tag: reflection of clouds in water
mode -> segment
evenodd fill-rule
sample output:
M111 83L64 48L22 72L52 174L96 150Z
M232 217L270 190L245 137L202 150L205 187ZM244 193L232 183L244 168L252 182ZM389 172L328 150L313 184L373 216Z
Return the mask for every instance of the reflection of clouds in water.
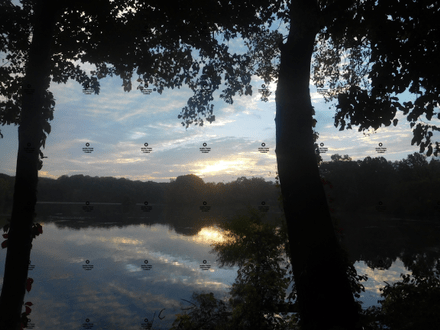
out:
M175 305L175 299L170 299L163 295L153 294L149 292L143 291L139 291L141 290L135 291L129 290L114 281L110 282L104 290L115 297L114 292L109 292L112 291L118 292L121 295L126 299L128 298L132 301L139 301L143 304L149 304L153 302L162 305Z
M208 246L214 243L217 243L225 241L225 237L217 226L211 226L209 227L205 227L200 230L197 235L196 235L192 237L192 241L195 243L208 245Z
M398 257L391 267L387 270L372 269L368 267L364 261L354 263L358 274L365 274L368 276L368 280L366 282L362 282L365 288L365 292L361 294L360 300L364 301L363 307L368 307L374 305L378 305L377 300L382 300L380 289L386 285L385 281L390 284L397 282L401 280L401 274L411 274L411 272L405 269L403 262L399 258Z
M165 262L173 261L175 255L190 255L192 256L201 254L200 245L206 245L206 248L215 241L221 241L222 237L221 232L214 227L204 228L195 236L186 236L178 234L174 231L169 231L168 227L161 225L153 225L134 229L131 227L117 229L117 235L113 228L99 235L94 231L88 230L74 231L70 231L63 235L63 241L75 245L76 248L87 246L87 251L97 251L105 257L109 257L118 262L138 259L140 254L157 258L158 261ZM82 261L81 257L73 258L78 262ZM46 228L55 230L49 223ZM59 249L57 254L62 251L62 244ZM167 254L170 258L164 258ZM170 240L174 241L170 244ZM197 242L197 246L193 245Z
M130 228L125 228L119 231L117 239L99 239L97 244L102 245L97 249L104 249L110 254L109 259L122 264L120 268L125 270L125 274L136 277L136 281L146 281L164 287L171 285L180 287L190 291L201 289L207 289L215 291L226 291L233 282L236 275L237 268L219 269L209 252L214 241L223 241L223 236L216 226L202 228L197 235L193 236L180 235L173 231L169 231L167 226L155 225L150 227L138 228L135 232ZM201 271L200 266L205 259L211 266L210 270ZM148 259L148 264L152 266L151 270L145 271L140 267ZM140 241L136 236L152 237L147 240ZM169 244L170 237L174 241ZM150 234L154 229L154 235Z
M133 324L140 323L144 318L151 317L154 310L158 310L165 308L172 314L178 312L179 304L177 300L171 299L164 294L156 293L151 293L142 289L133 290L133 288L115 281L111 281L104 286L100 286L100 297L93 298L87 300L82 308L86 310L91 320L96 320L93 322L103 328L114 328L118 325L126 329L139 329ZM105 296L105 299L101 299L101 296ZM108 311L112 311L109 315Z
M47 276L44 280L35 278L38 283L31 292L35 297L34 321L37 326L44 329L75 328L81 327L81 321L90 315L92 322L100 328L111 328L138 329L143 318L151 318L164 307L167 318L156 325L172 322L174 315L181 312L180 307L181 299L190 300L193 292L213 292L218 299L226 294L236 277L238 267L229 267L219 268L216 262L217 256L210 253L214 241L224 239L221 230L214 226L202 228L196 236L187 236L179 234L165 225L138 225L121 228L72 230L56 228L53 224L47 223L41 240L35 242L32 259L32 263ZM368 274L369 280L364 285L367 291L361 295L364 308L375 305L380 298L380 289L385 285L384 281L391 283L400 280L400 273L410 273L405 270L402 261L398 259L389 270L372 270L363 261L355 264L358 274ZM93 270L86 272L81 268L87 258L94 266ZM211 268L205 271L199 267L205 259ZM144 270L145 260L152 266L151 270Z
M105 237L103 236L97 237L95 235L94 240L97 241L104 242L108 242L115 245L117 244L132 245L141 245L144 243L140 240L136 239L132 239L125 237Z

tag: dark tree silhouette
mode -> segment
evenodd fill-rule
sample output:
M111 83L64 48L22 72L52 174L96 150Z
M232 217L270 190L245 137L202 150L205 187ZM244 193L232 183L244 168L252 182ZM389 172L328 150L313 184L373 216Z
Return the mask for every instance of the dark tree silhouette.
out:
M334 326L350 329L356 328L358 316L338 255L338 246L333 232L328 208L316 163L313 128L315 124L309 93L310 70L312 65L314 82L321 88L328 83L327 99L337 98L338 102L335 123L342 130L359 124L359 130L377 129L383 125L397 124L395 117L397 110L402 111L414 127L418 118L425 113L429 121L436 114L440 119L440 113L433 112L439 101L438 46L440 38L438 2L428 0L410 3L366 0L361 2L349 0L337 1L316 1L296 0L288 3L273 1L269 3L278 7L273 12L289 26L287 42L282 42L279 34L266 31L245 37L254 66L249 69L265 79L265 83L278 79L276 96L277 108L276 126L277 130L277 156L279 175L292 252L295 278L300 287L298 295L304 329L328 329ZM430 141L434 130L440 130L436 126L419 123L413 131L414 137L410 143L420 145L420 152L427 150L427 155L440 151L438 142L435 152ZM328 286L319 282L316 260L320 258L326 260L335 286ZM407 90L417 95L416 102L400 102L396 96ZM323 307L322 302L329 296L338 297L338 303ZM347 64L340 67L341 56L347 56ZM274 50L272 46L278 44L280 52ZM275 63L271 60L279 56L280 60ZM263 92L263 100L268 93Z
M184 83L195 89L198 85L209 86L217 85L216 77L228 72L227 88L222 97L226 100L236 93L249 90L250 75L242 72L242 61L247 62L245 57L229 53L227 47L218 43L213 33L217 31L217 24L229 27L223 31L226 39L237 34L235 26L238 21L249 22L248 8L258 7L250 1L237 6L207 3L202 11L200 2L181 1L173 6L159 2L152 5L145 1L98 1L32 0L22 1L23 7L13 5L11 1L1 1L0 7L3 20L1 26L1 50L8 53L9 66L1 68L1 93L8 98L1 102L1 124L19 124L19 144L11 221L3 287L0 299L0 326L12 329L20 326L19 320L25 289L32 237L31 230L37 198L38 172L41 168L46 135L50 133L49 120L53 119L54 102L52 94L48 90L51 80L58 83L66 83L68 79L74 79L84 87L88 87L99 93L99 78L115 75L122 77L124 91L130 91L132 86L131 79L135 68L144 86L153 85L160 94L166 88L181 87ZM95 64L99 70L90 76L78 66L74 66L70 60L78 60ZM207 109L208 97L191 98L189 104ZM200 50L200 59L193 59L190 47ZM128 7L136 8L136 16L129 10L119 16ZM211 72L213 67L219 67L220 71ZM221 62L229 63L220 67ZM223 15L218 15L220 9Z
M299 285L298 297L304 329L326 329L335 326L352 329L356 327L357 313L343 269L317 165L313 113L309 92L311 61L316 46L313 77L319 88L329 83L328 99L337 98L339 107L334 120L342 130L358 124L361 130L398 124L395 116L398 109L408 116L414 137L411 143L420 145L420 151L437 154L440 147L433 148L431 138L437 127L416 122L424 113L429 121L434 116L439 97L438 43L440 15L436 1L425 0L411 3L366 0L361 2L349 0L335 1L251 1L209 3L203 8L199 2L180 1L176 10L157 3L155 13L142 1L77 1L74 6L67 1L35 0L27 3L23 12L18 14L8 0L1 5L19 23L6 25L6 32L14 37L19 35L17 26L27 31L33 26L32 44L28 53L25 35L20 37L20 43L10 45L12 51L22 50L20 61L26 61L25 79L11 78L9 86L23 86L24 95L6 103L8 122L20 123L19 149L11 224L11 239L7 260L13 263L12 253L23 254L16 269L24 273L14 279L9 271L5 272L4 288L11 280L18 288L24 284L30 241L30 228L35 205L38 170L41 166L40 149L50 128L46 122L51 119L54 102L48 90L50 72L56 82L66 82L70 76L83 84L90 84L98 93L99 85L96 77L90 78L64 59L78 55L78 40L82 40L79 59L98 64L100 77L115 74L122 77L125 90L130 91L132 73L135 68L145 82L156 86L160 93L166 87L178 87L187 82L195 93L180 116L185 126L194 123L203 124L203 117L213 122L212 93L219 87L223 73L228 86L220 96L231 104L234 94L251 94L250 78L254 72L268 81L278 78L277 95L277 153L279 172L290 241L295 279ZM245 55L230 54L226 46L210 36L223 28L225 38L230 39L240 33L245 40L250 40L251 51ZM264 24L273 22L275 15L289 25L287 40L283 43L279 34L270 32ZM327 286L319 282L316 259L324 253L333 286ZM0 312L2 316L16 317L21 294L16 297L14 305L1 293ZM119 19L111 15L116 7L124 9L128 5L138 9L133 18L128 14ZM415 102L401 103L396 96L407 89L417 96ZM193 61L188 45L201 49L201 62ZM327 306L322 303L329 296L338 297L338 303ZM350 63L341 70L338 66L343 52ZM52 39L56 22L69 27L62 30ZM252 61L261 58L260 48L267 50L255 67L249 69ZM165 50L147 52L150 45L159 50L158 45L165 46ZM281 57L274 67L271 61L275 55ZM279 51L269 50L268 45L279 45ZM156 32L146 36L142 29ZM87 26L89 34L79 30ZM205 64L200 73L201 63Z

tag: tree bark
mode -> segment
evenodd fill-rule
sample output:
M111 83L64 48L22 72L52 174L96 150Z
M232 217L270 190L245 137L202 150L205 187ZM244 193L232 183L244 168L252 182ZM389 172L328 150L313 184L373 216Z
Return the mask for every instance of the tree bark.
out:
M19 136L19 145L17 159L13 202L2 290L0 300L0 329L21 329L20 322L21 311L24 300L32 242L32 226L37 198L37 192L39 157L43 131L42 126L44 97L50 83L50 69L52 36L55 25L55 8L51 0L42 0L37 2L35 10L33 35L26 70L23 87L21 116L18 130Z
M309 87L311 59L315 37L319 29L319 9L314 1L306 0L292 1L291 10L291 24L287 43L280 45L281 59L279 77L276 94L276 149L279 177L288 232L292 267L297 290L297 295L302 329L324 330L339 327L346 329L357 329L359 315L341 257L339 244L335 235L324 189L320 177L315 152L312 127L312 109Z

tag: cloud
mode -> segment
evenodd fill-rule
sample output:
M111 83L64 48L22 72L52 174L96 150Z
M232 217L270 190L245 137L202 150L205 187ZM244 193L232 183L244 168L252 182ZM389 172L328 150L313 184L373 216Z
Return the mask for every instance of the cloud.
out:
M403 262L398 258L397 259L389 270L370 269L364 262L357 262L356 265L359 274L366 274L369 280L364 283L365 289L374 293L379 297L381 293L380 288L384 288L385 282L391 284L400 280L401 279L400 274L412 274L404 266Z
M154 93L146 96L137 90L135 81L132 91L128 93L123 91L119 77L101 79L101 91L99 95L86 95L79 84L73 81L51 87L56 99L55 119L51 122L52 131L46 142L44 166L39 175L50 177L66 174L70 175L80 173L88 175L125 177L133 179L166 181L170 178L189 173L198 173L212 181L232 180L240 176L258 176L269 177L268 172L276 172L275 141L275 96L276 84L270 84L268 88L273 92L268 102L261 102L258 90L264 82L257 77L252 77L253 96L234 97L234 104L227 104L218 98L220 91L215 94L214 109L215 121L211 123L205 122L203 127L197 126L183 127L177 117L193 92L187 88L164 90L163 94ZM340 131L333 125L335 109L332 104L325 104L322 96L311 86L311 95L318 122L316 129L320 136L318 142L323 142L328 149L327 154L320 154L327 161L333 153L347 154L354 159L383 156L390 160L401 159L420 149L416 146L411 146L412 133L404 116L398 112L399 125L379 129L376 134L365 136L356 129ZM6 137L0 141L5 148L0 148L0 156L2 160L2 170L11 175L15 174L17 139L16 129L5 128L1 130ZM260 155L257 148L264 142L270 148L269 154ZM202 154L199 149L205 141L211 149L210 154ZM82 149L88 141L95 150L90 154L85 154ZM375 152L379 142L387 149L383 155ZM153 150L149 153L142 153L145 142ZM93 68L85 66L88 70Z

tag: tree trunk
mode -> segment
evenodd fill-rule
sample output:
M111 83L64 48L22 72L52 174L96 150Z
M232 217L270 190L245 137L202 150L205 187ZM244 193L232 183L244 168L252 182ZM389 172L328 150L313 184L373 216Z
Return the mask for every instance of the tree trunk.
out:
M45 93L50 83L50 66L52 37L55 24L55 8L50 1L43 0L37 2L34 19L34 28L23 87L21 116L19 128L19 146L17 158L13 203L7 250L3 283L0 300L0 329L21 329L20 322L21 312L25 294L32 239L32 226L37 198L37 191L39 156L43 132L42 127L42 118Z
M357 329L358 312L340 254L340 248L335 235L324 189L320 177L315 152L312 127L312 108L309 89L310 69L314 40L319 28L318 22L319 10L312 1L306 0L292 1L290 31L286 44L280 45L281 53L281 61L276 96L276 149L279 177L283 199L283 205L286 217L294 279L296 284L302 329L324 330L339 326L345 329Z

